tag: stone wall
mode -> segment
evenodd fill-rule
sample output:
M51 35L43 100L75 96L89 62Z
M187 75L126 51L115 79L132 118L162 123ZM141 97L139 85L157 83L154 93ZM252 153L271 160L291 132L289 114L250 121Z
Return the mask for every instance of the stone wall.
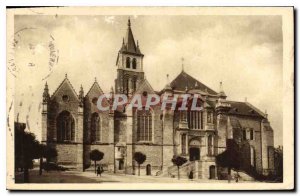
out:
M262 156L261 151L262 153L261 142L261 120L257 118L256 118L237 116L240 124L241 124L242 128L252 128L254 131L254 140L252 140L242 141L243 144L247 143L247 145L254 147L255 151L255 166L257 171L260 172L262 171ZM245 148L245 150L249 151L249 152L243 152L246 154L250 153L250 152L250 148ZM249 164L250 162L250 156L248 156L249 158Z

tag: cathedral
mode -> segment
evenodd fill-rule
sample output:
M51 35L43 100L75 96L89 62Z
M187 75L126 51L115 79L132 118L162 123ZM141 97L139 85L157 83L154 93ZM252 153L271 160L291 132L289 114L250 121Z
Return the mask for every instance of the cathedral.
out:
M246 171L250 169L265 175L274 170L274 135L266 114L245 100L245 102L228 101L221 82L218 92L203 84L183 70L174 80L167 83L163 89L154 90L145 77L143 60L144 56L140 48L139 43L135 41L132 31L130 20L128 20L126 36L123 38L116 62L117 75L115 81L115 87L110 90L111 97L104 100L104 105L111 106L114 94L126 94L129 98L139 93L143 98L150 94L156 94L160 96L167 95L171 97L177 95L188 94L192 97L197 96L197 104L204 109L200 111L182 111L177 108L173 111L169 108L162 110L159 105L152 106L150 110L130 108L125 104L116 110L100 111L97 107L98 96L105 94L96 80L85 93L81 86L79 93L74 89L71 82L66 75L51 96L47 82L44 89L42 104L42 142L57 149L58 155L54 162L65 167L81 171L85 171L93 168L93 164L90 158L90 152L95 149L104 153L103 159L99 162L107 172L137 174L138 166L133 156L135 152L141 152L146 155L146 160L141 166L141 175L172 176L177 176L177 168L171 161L174 155L185 157L188 161L180 167L180 173L182 177L188 176L189 172L193 170L193 177L203 179L220 179L222 172L216 162L216 156L226 150L227 140L233 140L240 146L243 151L242 169Z

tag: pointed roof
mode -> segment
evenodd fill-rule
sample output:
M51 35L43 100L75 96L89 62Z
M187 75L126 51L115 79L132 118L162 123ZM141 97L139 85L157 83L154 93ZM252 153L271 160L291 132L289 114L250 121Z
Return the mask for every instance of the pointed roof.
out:
M69 80L67 76L67 75L66 73L65 78L54 92L51 97L51 100L61 88L62 86L67 85L69 86L74 95L77 99L79 102L78 96L74 88Z
M208 91L207 92L212 95L217 95L217 93L213 90L205 85L188 74L184 71L182 69L182 71L170 84L173 90L184 91L194 89L197 89L202 91L204 92ZM196 88L195 87L196 84Z
M90 97L88 98L94 98L89 96L93 96L93 93L95 96L95 91L97 95L99 93L101 95L105 94L104 93L101 88L96 79L96 77L94 82L85 96L86 98ZM110 105L109 104L109 100L108 102L107 98L102 99L104 100L106 106Z
M144 79L139 86L134 94L141 94L145 91L148 91L148 93L155 93L155 92L151 85L147 79Z
M89 95L92 90L92 89L96 89L99 90L100 93L103 94L103 92L101 88L96 79L95 79L94 83L92 85L86 95L87 97Z
M130 19L128 19L128 26L126 34L125 39L123 37L123 41L122 46L120 50L122 52L126 52L139 55L143 55L142 54L140 51L139 46L137 41L137 45L134 39L133 33L132 32Z

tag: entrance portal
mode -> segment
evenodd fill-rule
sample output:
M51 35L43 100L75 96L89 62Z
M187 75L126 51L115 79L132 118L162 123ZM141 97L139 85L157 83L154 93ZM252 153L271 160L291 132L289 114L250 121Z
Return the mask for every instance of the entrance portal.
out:
M209 168L209 179L215 179L216 177L216 167L213 165L212 164Z
M124 170L124 160L122 159L119 160L118 170Z
M200 160L200 149L197 147L191 147L189 150L190 161Z
M147 164L146 169L146 175L151 175L151 165L149 164Z

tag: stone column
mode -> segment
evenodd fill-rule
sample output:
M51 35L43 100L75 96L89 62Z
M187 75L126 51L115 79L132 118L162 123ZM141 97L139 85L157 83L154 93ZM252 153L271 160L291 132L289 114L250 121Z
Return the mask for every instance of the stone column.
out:
M226 116L223 114L219 114L217 117L217 125L218 143L218 154L223 153L221 152L225 151L226 147L227 129L227 116Z
M129 174L133 174L134 173L133 168L133 132L133 117L132 110L128 108L126 111L127 118L126 121L126 147L125 168L125 173Z
M263 119L261 123L261 149L262 147L261 161L262 169L265 175L266 175L269 173L267 172L270 168L270 170L274 169L274 149L267 149L269 148L273 148L274 146L274 136L273 131L268 120L267 119ZM259 157L257 157L258 153L256 153L256 159L260 160L259 159ZM257 169L259 169L259 165L257 165ZM267 151L272 150L269 152ZM269 156L270 154L270 158Z
M78 107L77 128L77 133L75 139L77 147L77 156L76 160L77 170L82 171L83 171L83 109L82 107Z
M41 138L42 143L47 143L48 137L47 139L48 131L48 107L47 103L43 103L42 106L42 128L41 126L42 132L42 140Z
M163 168L168 168L168 167L173 165L171 160L172 160L174 153L173 131L173 125L174 111L170 109L171 110L167 109L164 111L163 112L163 152L162 156L163 164Z
M110 158L108 164L108 170L114 172L115 172L115 153L114 136L114 115L113 113L109 113L109 130L108 137L109 149L111 153Z
M209 153L209 141L208 140L209 136L206 132L206 137L205 135L206 139L206 154L208 157Z
M189 142L188 137L188 133L186 133L186 154L189 154L189 145L188 140Z

